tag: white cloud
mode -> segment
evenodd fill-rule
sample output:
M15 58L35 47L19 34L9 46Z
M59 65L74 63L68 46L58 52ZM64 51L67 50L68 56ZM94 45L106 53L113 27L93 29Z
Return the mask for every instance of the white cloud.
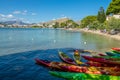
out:
M31 15L36 15L36 13L31 13Z
M21 11L14 11L13 14L21 14Z
M25 10L21 13L24 15L25 15L29 12L26 10Z
M29 12L27 10L21 11L17 10L12 13L14 14L18 14L25 15Z
M29 11L25 10L22 12L26 13Z
M11 14L6 15L2 14L0 14L0 17L3 18L13 18L15 17Z
M5 17L5 15L1 14L0 13L0 17Z
M11 14L7 15L6 14L6 18L11 18L15 17Z

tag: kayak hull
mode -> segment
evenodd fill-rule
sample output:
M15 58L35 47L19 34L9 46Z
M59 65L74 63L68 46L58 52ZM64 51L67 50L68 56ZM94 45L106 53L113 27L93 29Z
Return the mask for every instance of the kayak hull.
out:
M78 73L64 72L50 71L49 73L54 76L61 78L63 78L69 80L120 80L120 76L112 76L108 75L94 74L90 74L82 73Z
M69 56L62 52L59 52L59 56L61 60L69 64L71 64L76 65L76 64L73 59L72 60Z

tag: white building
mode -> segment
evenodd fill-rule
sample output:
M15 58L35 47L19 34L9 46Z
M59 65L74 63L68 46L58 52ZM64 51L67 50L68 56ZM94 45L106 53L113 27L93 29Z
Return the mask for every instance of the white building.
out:
M115 19L120 19L120 14L115 14L111 16L108 16L107 15L106 20L108 20L112 17L117 18Z

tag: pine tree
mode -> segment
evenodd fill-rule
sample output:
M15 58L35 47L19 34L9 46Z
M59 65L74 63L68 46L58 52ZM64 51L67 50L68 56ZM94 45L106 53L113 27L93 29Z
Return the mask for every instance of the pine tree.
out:
M112 1L109 5L106 12L106 15L112 14L116 14L120 13L120 0L112 0Z
M100 23L104 23L105 19L106 21L106 16L104 10L103 6L102 8L101 6L100 9L98 12L97 19Z

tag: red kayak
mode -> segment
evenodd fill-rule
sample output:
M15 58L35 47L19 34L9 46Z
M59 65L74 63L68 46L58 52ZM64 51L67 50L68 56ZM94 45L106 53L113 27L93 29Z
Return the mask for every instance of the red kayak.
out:
M66 66L68 65L65 66L63 65L59 67L61 67L61 68L67 71L72 72L84 73L91 74L101 74L112 75L120 75L120 71L119 67L96 67L88 66L90 67L84 66L80 66L72 65ZM115 74L115 73L116 73L117 74Z
M63 71L75 72L79 72L93 74L108 74L112 75L116 72L114 71L119 72L120 70L118 67L95 67L87 66L89 67L85 66L79 66L68 64L61 62L51 62L46 60L36 59L35 60L37 64L46 66L50 68L51 69L55 69ZM117 73L117 75L120 75L120 73Z
M61 62L56 62L50 61L39 59L36 58L35 60L37 64L48 67L52 69L57 69L65 71L67 71L60 67L61 66L63 65L68 66L73 64L69 64Z
M112 48L112 50L119 51L120 53L120 48Z
M103 56L105 56L107 55L101 53L97 55Z
M114 67L114 65L110 65L102 63L90 61L86 62L86 64L90 66L101 67Z
M111 66L113 65L116 66L120 66L120 61L115 61L107 60L103 58L96 58L88 56L81 56L83 57L87 60L95 62L103 63L108 65L112 65Z
M52 63L50 61L39 59L36 58L35 60L37 64L42 65L48 67L50 67L50 63Z

